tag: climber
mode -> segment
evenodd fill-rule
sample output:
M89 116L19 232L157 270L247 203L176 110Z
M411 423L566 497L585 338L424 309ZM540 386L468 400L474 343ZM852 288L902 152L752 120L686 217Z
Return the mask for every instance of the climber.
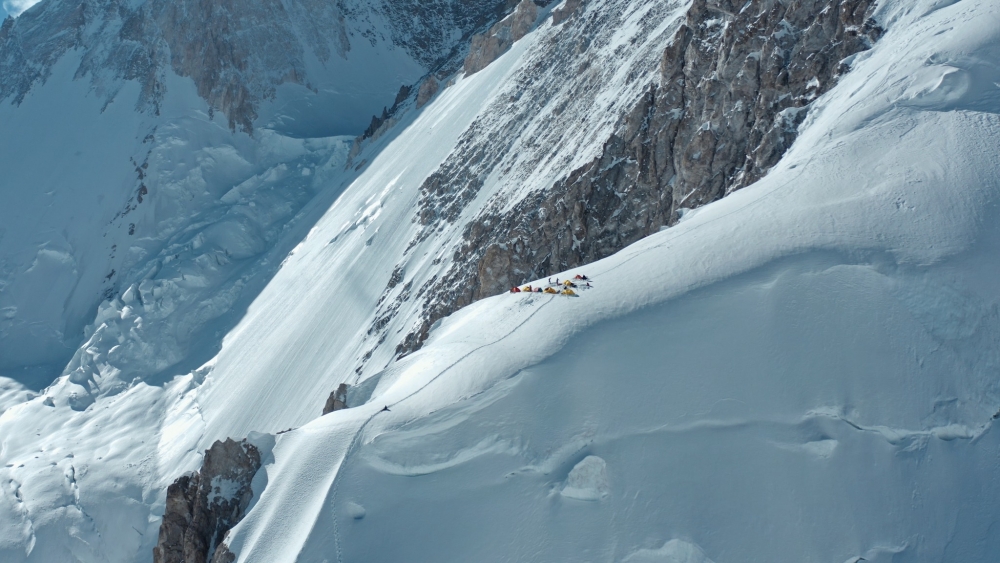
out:
M383 407L383 409L379 412L389 412L390 410L388 406L387 405Z
M510 290L511 293L517 293L521 292L520 287L519 289L516 285L514 288L513 286Z

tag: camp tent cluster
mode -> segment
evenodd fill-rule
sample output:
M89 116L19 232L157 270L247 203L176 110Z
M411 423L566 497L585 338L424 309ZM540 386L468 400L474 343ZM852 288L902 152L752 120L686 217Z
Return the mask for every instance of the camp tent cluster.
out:
M590 278L582 274L578 274L572 278L561 281L556 276L555 280L549 277L548 284L544 287L540 285L536 286L529 284L522 287L515 286L510 289L510 293L540 293L554 295L561 295L574 297L579 295L574 289L586 288L590 288Z

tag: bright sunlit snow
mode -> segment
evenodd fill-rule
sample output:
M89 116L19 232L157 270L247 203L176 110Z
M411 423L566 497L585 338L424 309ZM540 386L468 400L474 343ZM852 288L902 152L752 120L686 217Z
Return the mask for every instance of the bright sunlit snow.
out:
M101 155L124 151L146 158L171 195L141 210L150 226L112 257L90 258L73 244L75 230L106 229L112 240L129 240L128 223L101 202L112 192L75 186L62 167L30 159L50 178L44 190L26 195L55 227L40 235L28 227L31 219L4 210L0 242L21 249L19 277L0 294L0 329L31 317L39 324L34 339L0 341L5 361L21 370L0 379L0 561L150 561L168 484L199 465L203 450L218 438L250 436L266 450L250 511L228 537L239 562L446 561L615 561L643 563L992 561L1000 550L997 468L1000 352L1000 213L1000 8L984 1L886 0L876 15L888 32L812 109L793 148L766 178L601 261L560 275L594 279L579 295L504 294L475 303L437 324L423 350L394 363L391 341L355 372L356 360L372 347L366 332L391 273L402 260L414 289L445 270L462 225L435 233L411 249L420 186L476 123L481 134L499 134L514 118L495 112L518 88L551 95L564 121L558 144L527 124L509 142L511 170L535 157L546 163L537 173L487 178L478 200L524 197L591 157L610 132L612 118L585 110L594 99L627 107L645 88L618 70L584 101L547 72L546 42L560 32L547 21L483 71L450 84L424 109L405 114L396 128L349 159L349 139L293 127L276 116L252 141L207 118L189 85L160 119L155 148L109 130L107 146L92 146L84 135L60 139L96 169L135 174L103 163ZM581 17L613 17L622 23L580 55L597 66L654 68L686 5L648 1L592 0ZM56 125L69 114L87 116L90 132L144 118L122 103L97 112L83 84L72 108L45 87L23 104ZM59 285L87 268L124 268L134 276L97 309ZM340 381L354 384L351 408L318 417L325 399ZM33 120L0 105L0 127L30 136ZM412 299L391 326L400 339L421 311ZM39 381L67 357L70 365L54 384ZM642 18L653 18L653 33L634 41ZM16 139L2 135L3 152L18 151ZM218 482L218 495L232 494L230 483Z

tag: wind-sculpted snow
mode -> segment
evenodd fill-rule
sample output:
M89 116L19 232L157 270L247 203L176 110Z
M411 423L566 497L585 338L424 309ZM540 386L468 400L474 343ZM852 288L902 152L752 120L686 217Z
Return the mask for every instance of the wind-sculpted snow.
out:
M996 416L1000 406L999 355L993 343L1000 333L1000 296L996 284L999 119L984 101L997 95L988 89L946 96L930 110L903 103L926 89L928 69L940 64L966 69L993 59L1000 44L1000 14L991 6L966 2L940 8L889 3L880 14L889 24L887 36L814 108L788 155L761 182L684 217L680 224L577 271L592 277L594 286L575 298L521 293L502 295L473 304L439 323L424 348L384 371L369 405L338 411L279 437L261 498L229 539L239 561L473 560L582 561L991 561L997 549Z
M886 2L875 16L888 32L872 50L854 57L851 72L811 107L795 144L769 176L728 198L683 215L678 224L580 270L594 280L578 297L507 294L480 301L435 324L424 349L395 362L395 348L419 322L428 282L447 271L466 224L490 197L515 202L594 159L620 118L641 97L686 7L659 2L592 0L553 25L552 12L542 8L534 30L474 76L448 79L426 107L396 115L397 125L360 147L346 172L343 140L301 139L292 110L262 117L254 139L233 134L224 120L210 121L191 82L168 83L167 93L184 90L183 111L165 103L154 140L130 149L134 162L115 169L114 192L113 236L147 250L127 271L73 367L84 368L41 393L12 385L0 398L0 559L14 561L150 561L168 484L200 465L201 452L217 439L283 431L253 483L248 515L225 539L237 561L715 561L990 561L996 551L995 416L1000 408L997 378L1000 298L996 290L998 106L995 76L1000 24L996 8L982 2ZM490 169L470 160L469 187L455 222L420 223L420 188L473 133L495 135ZM318 417L328 394L342 382L377 385L369 402ZM149 375L168 350L179 350L180 364ZM54 244L38 263L49 267L71 253ZM572 82L573 70L588 61L595 76ZM187 197L198 201L178 223L176 209ZM230 306L230 290L267 280L266 288L245 288ZM79 61L67 59L52 72L74 74ZM91 211L67 188L55 194ZM159 264L147 280L135 264ZM228 317L205 321L220 306ZM99 110L103 99L80 96Z

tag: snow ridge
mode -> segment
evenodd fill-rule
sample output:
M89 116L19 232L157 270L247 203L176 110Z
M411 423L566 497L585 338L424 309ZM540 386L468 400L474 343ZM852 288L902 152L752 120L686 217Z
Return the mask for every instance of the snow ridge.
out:
M129 161L117 167L115 198L108 237L131 254L113 267L123 277L78 361L81 385L68 378L0 415L0 559L15 561L149 561L160 528L170 482L203 463L203 450L220 438L276 433L273 450L253 477L247 515L228 533L227 551L238 561L650 561L983 561L997 553L994 415L1000 410L997 268L997 193L999 13L987 2L887 1L875 15L889 30L806 114L795 143L769 174L749 187L682 216L678 223L586 267L557 272L562 278L585 272L595 286L575 298L508 293L478 301L431 325L424 348L397 361L397 347L420 322L427 287L449 270L469 223L490 200L508 209L597 157L621 117L640 100L688 6L641 0L592 0L558 23L543 9L534 29L480 72L450 77L426 106L403 113L344 170L345 138L305 136L282 85L274 105L262 107L253 139L214 117L193 82L171 73L161 116L136 115L130 103L106 105L115 119L128 119ZM456 154L476 143L488 134L491 149L460 179L470 192L445 192L440 210L467 196L452 218L420 222L422 186ZM328 392L344 381L375 389L366 403L318 417ZM52 69L52 78L98 109L104 106L74 74L80 63L69 55ZM90 267L66 241L29 254L46 268ZM578 69L587 60L603 80L581 97L558 67ZM180 363L150 375L146 355L164 356L175 343ZM45 85L27 95L19 108L44 107ZM138 82L124 85L118 100L139 99ZM241 281L253 285L233 301L224 295ZM199 317L224 302L231 317ZM0 109L10 124L20 115L7 104ZM198 205L166 212L189 197Z

